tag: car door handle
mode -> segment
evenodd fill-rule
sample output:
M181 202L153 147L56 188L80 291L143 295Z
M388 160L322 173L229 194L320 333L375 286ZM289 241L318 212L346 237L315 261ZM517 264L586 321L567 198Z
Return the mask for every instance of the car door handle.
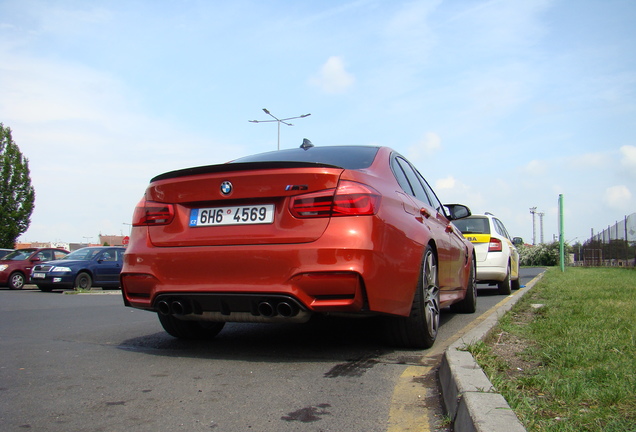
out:
M431 214L426 208L421 208L420 210L420 214L426 218L430 218Z

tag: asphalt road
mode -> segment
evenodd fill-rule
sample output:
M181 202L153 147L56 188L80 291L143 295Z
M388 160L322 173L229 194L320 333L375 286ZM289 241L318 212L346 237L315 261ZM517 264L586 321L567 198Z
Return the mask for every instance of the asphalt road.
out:
M377 337L378 321L328 319L299 325L229 324L213 342L187 342L176 340L165 333L154 314L124 307L119 293L68 295L60 292L46 293L31 289L16 291L0 289L0 431L181 431L330 431L399 432L418 424L419 431L436 430L441 414L434 371L441 352L465 328L504 298L491 289L479 289L478 313L469 315L444 313L438 341L431 351L395 350ZM522 285L539 273L541 269L523 269Z

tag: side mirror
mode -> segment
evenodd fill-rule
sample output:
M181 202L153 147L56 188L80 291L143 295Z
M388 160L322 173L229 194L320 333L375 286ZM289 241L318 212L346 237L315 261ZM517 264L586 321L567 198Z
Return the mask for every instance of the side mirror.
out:
M471 211L467 206L459 204L446 204L444 205L448 212L451 220L455 220L465 218L471 215Z
M524 244L523 239L520 237L513 237L512 242L515 246L519 246Z

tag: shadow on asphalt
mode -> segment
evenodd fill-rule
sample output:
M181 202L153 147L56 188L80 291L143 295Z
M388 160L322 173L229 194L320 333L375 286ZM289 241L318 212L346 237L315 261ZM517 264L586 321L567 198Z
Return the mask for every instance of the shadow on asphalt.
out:
M129 339L119 344L117 348L151 355L173 357L185 357L215 359L228 359L248 361L288 362L309 361L335 361L358 362L382 357L383 362L403 364L420 364L419 360L427 350L405 350L391 346L384 336L383 318L365 318L353 319L322 317L316 317L304 324L258 324L228 323L215 339L204 341L191 341L174 338L164 332L155 333ZM444 311L441 316L441 326L456 314Z

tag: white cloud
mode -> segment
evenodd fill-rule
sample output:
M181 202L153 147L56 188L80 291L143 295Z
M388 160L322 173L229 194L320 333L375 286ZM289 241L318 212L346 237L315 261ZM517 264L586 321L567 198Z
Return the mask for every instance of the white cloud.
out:
M546 29L539 19L542 13L549 7L553 0L529 0L521 2L498 0L490 0L477 6L468 8L449 19L447 23L457 21L456 26L461 25L474 35L467 43L488 50L500 49L503 47L518 48L530 45L546 33Z
M460 203L469 206L473 212L484 207L486 202L482 194L480 189L477 190L471 186L464 183L451 175L449 176L436 180L433 187L440 200L444 203Z
M435 183L435 189L438 190L449 190L454 188L457 184L457 180L452 176L448 176L448 177L441 179L437 180Z
M523 171L527 174L533 176L541 176L547 173L549 166L547 162L538 160L532 160L527 164L523 167Z
M331 56L321 68L318 74L310 79L311 83L319 87L325 92L334 94L337 93L344 93L354 84L355 80L354 76L346 71L342 57L335 56Z
M629 210L631 206L632 195L630 191L626 186L622 185L618 185L607 188L605 192L604 200L608 206L616 210Z
M20 239L26 241L40 241L57 239L67 241L81 241L83 235L117 234L126 229L123 223L129 221L134 207L151 177L166 171L201 164L202 159L210 163L223 163L237 151L226 146L216 146L203 137L181 130L181 125L164 121L141 112L136 100L136 93L128 89L119 78L76 63L40 59L0 51L5 61L0 68L0 120L13 131L13 138L29 161L32 183L36 191L36 204L29 230ZM72 201L71 206L61 204Z
M441 2L440 0L409 2L403 5L391 18L384 29L385 41L385 50L395 56L401 67L406 67L426 60L432 47L437 43L436 37L429 27L430 16L438 7Z
M567 163L570 169L576 170L601 169L601 168L606 169L616 162L609 157L611 156L607 153L587 153L579 155L568 156Z
M621 161L621 165L626 168L630 172L636 176L636 146L625 145L620 148L620 152L622 156Z
M431 132L427 132L420 140L408 149L408 158L415 163L433 155L439 151L442 147L441 142L441 137L437 133Z

